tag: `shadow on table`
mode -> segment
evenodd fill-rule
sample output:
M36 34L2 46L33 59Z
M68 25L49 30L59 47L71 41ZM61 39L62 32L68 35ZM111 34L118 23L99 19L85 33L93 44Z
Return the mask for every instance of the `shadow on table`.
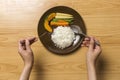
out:
M106 63L108 62L102 57L104 56L100 56L98 61L97 64L96 71L97 69L97 77L98 79L96 80L105 80L106 73L105 75L105 72L107 67ZM37 59L35 65L35 72L36 70L35 74L36 72L35 76L35 80L45 80L45 72L44 74L45 70L44 72L45 68L44 70L42 63L44 63L40 61L42 60ZM103 54L103 53L102 52L102 54Z
M102 57L104 56L100 56L98 61L97 64L97 76L98 80L105 80L105 75L106 77L105 72L107 70L105 70L107 67L106 63L108 62ZM103 54L103 53L102 52L102 54Z
M35 76L35 80L44 80L44 70L41 62L39 61L41 60L37 60L35 64L35 69L36 73Z

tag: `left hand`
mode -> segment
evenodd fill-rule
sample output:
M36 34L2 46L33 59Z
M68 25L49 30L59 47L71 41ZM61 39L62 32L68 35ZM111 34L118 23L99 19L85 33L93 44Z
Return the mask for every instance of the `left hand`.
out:
M29 37L31 38L21 39L19 42L19 46L18 51L24 62L25 66L32 66L34 62L34 57L33 52L31 48L31 45L38 40L37 39L36 37Z

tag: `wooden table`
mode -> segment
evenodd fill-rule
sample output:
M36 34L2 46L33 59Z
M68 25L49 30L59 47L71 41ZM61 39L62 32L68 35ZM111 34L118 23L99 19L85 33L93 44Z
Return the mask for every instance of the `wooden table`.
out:
M18 80L24 64L21 58L18 53L18 40L29 36L38 36L37 34L37 30L38 22L42 14L47 10L52 7L60 5L68 6L74 9L80 13L85 22L87 30L88 35L91 35L97 37L101 42L102 47L103 51L102 54L99 59L97 68L97 72L99 80L120 80L120 0L0 0L0 80ZM71 54L72 55L63 56L59 56L51 53L44 48L40 41L39 41L32 45L35 57L35 63L32 72L31 76L31 80L87 80L86 59L86 54L87 48L81 48L77 51Z

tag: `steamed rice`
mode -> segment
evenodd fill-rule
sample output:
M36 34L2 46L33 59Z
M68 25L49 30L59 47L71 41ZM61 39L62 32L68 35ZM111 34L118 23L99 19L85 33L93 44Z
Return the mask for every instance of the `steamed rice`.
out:
M51 38L55 45L56 46L62 49L63 49L70 46L72 43L75 37L73 30L68 26L63 26L65 27L61 26L57 26L59 27L55 28L51 36Z

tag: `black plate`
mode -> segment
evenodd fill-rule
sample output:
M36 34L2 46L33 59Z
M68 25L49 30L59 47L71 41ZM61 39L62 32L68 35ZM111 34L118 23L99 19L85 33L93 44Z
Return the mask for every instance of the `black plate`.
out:
M40 39L40 40L43 44L45 47L45 48L54 53L61 54L67 54L72 52L76 50L80 47L81 43L84 38L85 37L81 35L81 38L78 43L74 46L73 45L67 48L63 49L57 48L54 44L51 39L51 33L50 33L47 31L46 30L44 27L44 21L47 16L51 13L55 12L66 13L73 15L74 19L74 23L72 24L76 25L80 26L80 27L84 34L85 33L86 35L86 29L83 21L80 15L74 10L68 7L64 6L58 6L54 7L46 11L41 18L38 25L38 35Z

